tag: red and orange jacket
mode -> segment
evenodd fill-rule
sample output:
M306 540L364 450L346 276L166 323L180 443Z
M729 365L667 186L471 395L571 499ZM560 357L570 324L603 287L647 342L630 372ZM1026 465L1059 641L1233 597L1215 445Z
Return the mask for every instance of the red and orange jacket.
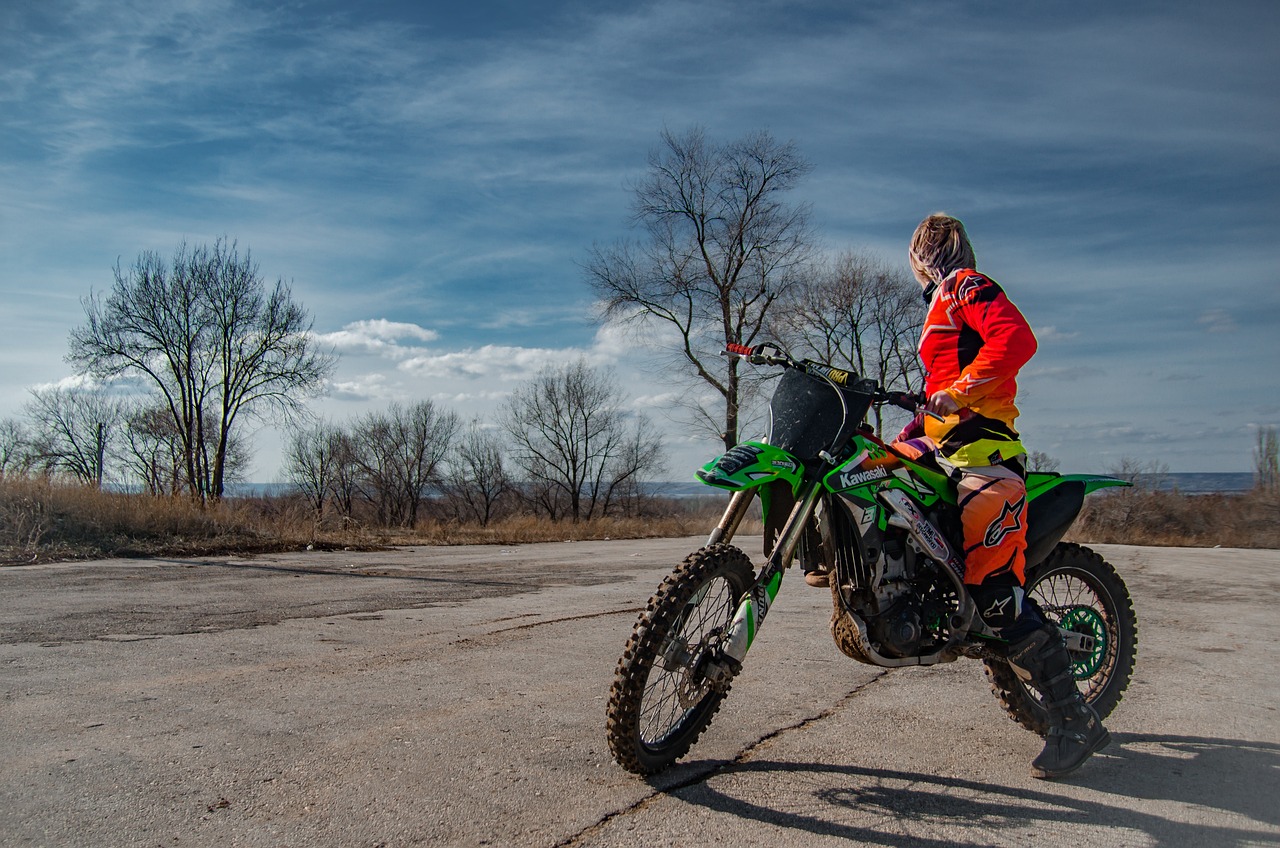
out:
M936 289L929 305L918 349L926 373L926 395L942 390L953 396L961 411L942 422L926 416L923 421L925 435L931 438L955 466L992 465L1024 452L1012 423L1019 414L1015 403L1018 372L1037 350L1037 341L1025 318L995 281L972 269L961 269L948 276Z

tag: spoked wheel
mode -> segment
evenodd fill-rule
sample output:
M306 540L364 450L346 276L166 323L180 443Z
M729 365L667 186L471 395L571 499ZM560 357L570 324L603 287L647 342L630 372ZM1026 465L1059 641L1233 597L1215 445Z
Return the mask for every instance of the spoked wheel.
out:
M1047 620L1084 637L1076 648L1069 651L1078 688L1102 719L1107 717L1119 703L1131 677L1136 657L1137 623L1127 588L1112 566L1086 546L1060 542L1045 560L1028 571L1026 589L1028 597L1038 605ZM994 694L1013 719L1042 736L1048 731L1048 714L1038 693L1022 682L1005 660L987 659L984 664Z
M714 716L730 687L731 675L717 673L719 651L739 601L755 577L748 555L730 545L713 545L688 556L663 582L639 618L618 665L607 710L608 745L620 766L634 773L648 775L663 770L686 753Z

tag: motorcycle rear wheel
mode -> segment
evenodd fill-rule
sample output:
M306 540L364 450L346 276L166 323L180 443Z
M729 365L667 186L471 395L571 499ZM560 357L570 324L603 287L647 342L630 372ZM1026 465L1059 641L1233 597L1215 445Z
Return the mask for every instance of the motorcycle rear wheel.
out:
M639 617L618 663L607 709L607 741L616 760L626 770L643 775L657 774L685 755L716 714L731 685L727 681L714 686L701 673L708 659L715 657L741 598L754 580L754 570L748 556L736 547L720 544L706 547L690 555L664 580Z
M1027 571L1026 594L1037 604L1048 621L1095 638L1093 651L1071 653L1076 683L1085 699L1104 720L1118 705L1130 681L1136 658L1137 620L1127 588L1113 567L1090 548L1071 543L1059 543L1046 559ZM1048 713L1038 692L1024 684L1005 660L987 659L985 663L987 676L997 700L1016 722L1044 737L1048 730Z

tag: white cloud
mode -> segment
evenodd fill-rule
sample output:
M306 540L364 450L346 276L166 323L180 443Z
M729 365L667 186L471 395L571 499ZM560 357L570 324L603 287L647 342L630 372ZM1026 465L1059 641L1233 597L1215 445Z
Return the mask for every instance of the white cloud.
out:
M1035 336L1039 342L1053 342L1074 339L1081 334L1077 331L1064 331L1052 326L1042 326L1035 328Z
M1030 367L1022 371L1023 377L1050 380L1075 381L1102 376L1107 372L1095 367L1087 366L1064 365L1066 366Z
M1224 309L1210 309L1200 315L1196 322L1210 333L1221 333L1232 332L1237 329L1237 325L1231 314Z
M413 323L391 321L386 319L370 319L353 322L334 332L318 334L314 337L319 345L332 347L340 353L364 353L375 354L394 359L400 359L412 355L419 347L402 345L401 342L426 343L435 341L440 336L437 332Z
M372 373L349 379L333 381L330 386L330 396L336 400L361 402L399 399L399 393L395 388L389 385L385 375L378 373Z
M409 357L398 365L399 369L416 377L439 378L461 377L491 379L506 382L530 379L545 367L556 366L582 358L595 367L611 365L614 360L608 355L593 349L566 348L562 349L534 348L491 344L475 348Z

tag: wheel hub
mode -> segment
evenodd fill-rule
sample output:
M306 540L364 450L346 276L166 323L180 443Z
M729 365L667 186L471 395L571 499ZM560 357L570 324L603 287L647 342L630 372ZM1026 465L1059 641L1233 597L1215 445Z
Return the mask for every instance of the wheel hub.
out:
M1076 680L1085 680L1096 674L1101 667L1107 650L1107 632L1104 621L1098 611L1089 606L1076 606L1067 611L1060 621L1060 627L1089 638L1083 640L1090 649L1083 651L1071 650L1070 654L1072 662L1072 673Z

